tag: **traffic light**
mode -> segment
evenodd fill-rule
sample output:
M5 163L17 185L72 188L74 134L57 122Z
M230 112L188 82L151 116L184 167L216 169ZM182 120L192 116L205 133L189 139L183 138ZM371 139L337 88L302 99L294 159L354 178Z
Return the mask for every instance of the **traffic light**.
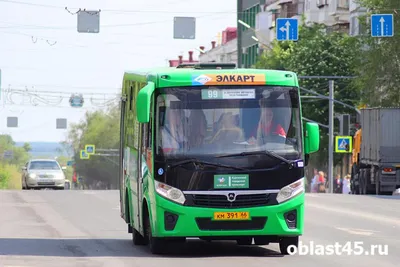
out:
M340 122L339 133L342 136L349 136L350 134L350 115L348 114L342 114L338 116L339 122Z

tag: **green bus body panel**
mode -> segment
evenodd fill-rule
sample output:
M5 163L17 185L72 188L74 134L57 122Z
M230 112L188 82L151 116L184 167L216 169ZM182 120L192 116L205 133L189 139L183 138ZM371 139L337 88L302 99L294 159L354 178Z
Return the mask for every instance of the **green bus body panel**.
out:
M155 83L156 87L161 88L183 86L193 86L192 81L192 75L217 74L223 74L227 75L232 74L265 74L266 85L287 86L298 86L297 76L294 72L274 70L252 69L229 69L217 70L213 69L209 70L204 70L168 68L154 68L156 69L143 70L139 71L125 72L124 76L124 80L132 80L142 82L151 81ZM163 76L167 76L167 78L162 78Z
M186 207L166 199L156 193L153 176L154 170L149 168L143 157L141 169L146 169L143 179L142 200L138 200L137 184L138 180L128 173L125 177L125 187L120 190L127 190L128 196L125 205L129 205L130 219L128 223L143 235L143 228L138 226L143 219L143 214L142 210L137 210L140 205L141 208L147 204L152 230L155 237L171 237L175 236L190 237L213 236L267 235L294 236L298 236L303 234L304 224L304 203L305 195L304 193L279 205L271 206L234 209L222 209L208 208ZM126 96L128 92L126 85L130 82L136 82L145 84L149 81L153 82L156 88L174 87L181 86L198 86L192 84L192 76L206 74L265 74L265 85L286 86L299 86L296 73L286 71L255 69L223 69L219 70L211 69L200 70L192 69L164 67L137 71L125 72L124 77L122 93ZM250 212L250 216L263 216L268 218L264 228L260 230L248 230L200 231L195 220L196 217L205 217L212 218L214 212L223 212L225 211L246 211ZM169 211L179 215L179 219L173 232L164 230L164 211ZM283 213L296 209L298 215L297 228L292 230L288 228L284 219ZM130 155L130 161L125 164L135 161L137 163L138 150L126 144L124 148L128 148ZM137 118L133 118L128 114L125 115L127 124L137 122ZM301 117L302 134L304 128ZM124 128L135 128L131 125L129 125ZM304 134L302 143L304 148ZM250 84L248 86L258 86ZM128 133L124 133L126 138ZM129 165L129 169L133 168Z
M158 195L151 196L158 203L152 203L152 224L154 236L165 237L175 237L179 236L184 237L217 236L266 235L293 236L302 235L304 230L304 203L305 195L304 193L292 199L279 205L273 206L233 209L202 208L190 207L186 207L172 202ZM251 217L267 217L266 223L263 229L259 230L218 230L212 231L206 230L200 231L195 218L213 218L213 212L228 212L233 211L238 212L245 211L249 212ZM178 221L173 231L166 231L164 228L164 211L168 211L179 215ZM297 228L293 229L289 229L284 218L284 213L296 209L298 215Z

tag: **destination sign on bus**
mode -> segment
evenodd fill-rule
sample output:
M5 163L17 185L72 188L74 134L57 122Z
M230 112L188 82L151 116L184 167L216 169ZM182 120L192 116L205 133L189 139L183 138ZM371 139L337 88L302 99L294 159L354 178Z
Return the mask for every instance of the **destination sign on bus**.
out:
M206 85L266 85L266 79L264 74L202 74L200 75L192 75L192 85L199 85L197 86Z
M226 99L255 99L255 89L202 89L201 94L203 100L207 100Z

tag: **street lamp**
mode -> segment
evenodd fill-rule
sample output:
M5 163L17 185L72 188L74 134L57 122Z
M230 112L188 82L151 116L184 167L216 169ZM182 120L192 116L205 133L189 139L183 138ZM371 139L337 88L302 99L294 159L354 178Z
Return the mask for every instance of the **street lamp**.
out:
M264 35L260 33L260 32L253 28L248 24L241 20L238 20L239 25L240 24L246 28L252 30L255 34L259 33L260 36ZM270 49L272 49L269 45L265 43L261 43L257 37L253 35L252 34L251 38L262 45L269 48Z

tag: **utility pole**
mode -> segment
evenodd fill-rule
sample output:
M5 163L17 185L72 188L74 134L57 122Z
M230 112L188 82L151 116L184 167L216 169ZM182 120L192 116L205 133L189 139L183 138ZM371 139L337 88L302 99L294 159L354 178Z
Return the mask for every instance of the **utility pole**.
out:
M352 106L340 101L334 99L334 79L353 79L358 77L352 76L300 76L297 78L304 79L329 79L329 97L307 89L302 87L299 88L316 96L300 96L303 98L318 98L325 99L329 100L329 125L325 128L329 128L329 142L328 169L329 192L333 194L334 176L333 178L334 156L334 102L354 110L359 114L361 114L360 110ZM324 127L321 123L320 125Z
M328 168L329 193L333 193L333 176L334 154L334 100L334 82L333 80L329 80L329 149Z

